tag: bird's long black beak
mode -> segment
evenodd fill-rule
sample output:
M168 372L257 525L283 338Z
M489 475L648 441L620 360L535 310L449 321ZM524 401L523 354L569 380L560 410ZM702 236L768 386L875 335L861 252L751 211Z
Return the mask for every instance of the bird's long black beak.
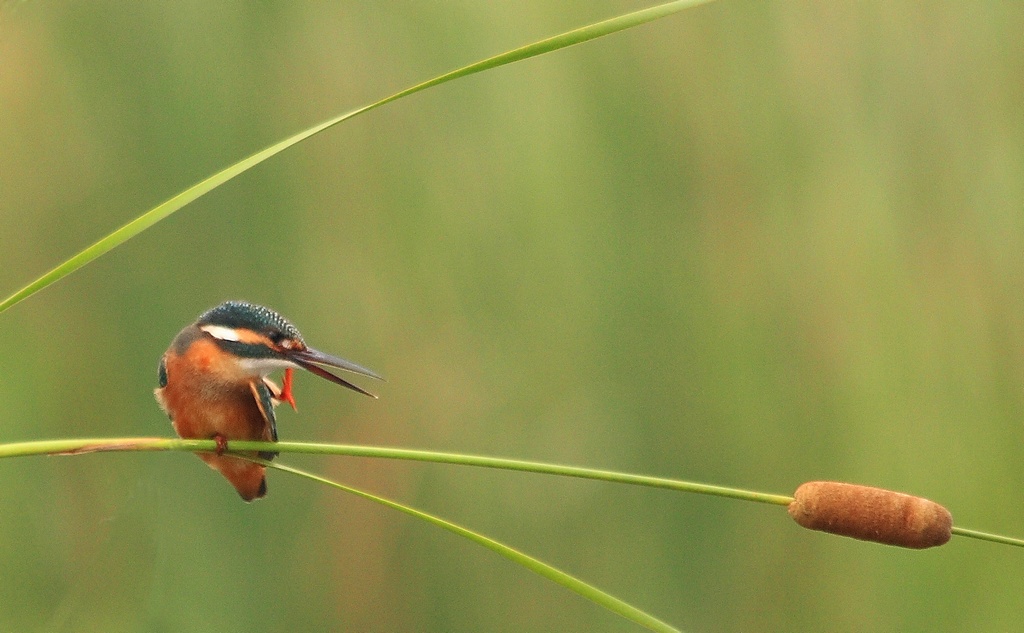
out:
M330 381L365 395L376 398L377 396L337 376L320 366L324 365L337 368L383 381L385 379L375 372L350 361L321 352L311 348L297 350L288 354L289 359L304 369Z

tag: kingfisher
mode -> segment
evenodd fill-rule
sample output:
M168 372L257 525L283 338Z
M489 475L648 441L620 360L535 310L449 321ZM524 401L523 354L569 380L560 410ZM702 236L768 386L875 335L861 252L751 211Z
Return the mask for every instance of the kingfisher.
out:
M179 332L160 360L156 398L179 437L189 439L214 439L218 445L216 453L197 453L200 458L224 476L246 502L266 496L265 466L224 454L230 440L277 442L278 438L274 408L284 401L296 407L292 389L293 369L300 368L367 396L377 397L320 366L328 366L380 380L381 376L367 368L309 347L296 327L278 313L266 307L242 301L228 301L203 313L196 321ZM267 376L277 369L285 369L281 388ZM277 456L276 452L259 452L258 457L269 460Z

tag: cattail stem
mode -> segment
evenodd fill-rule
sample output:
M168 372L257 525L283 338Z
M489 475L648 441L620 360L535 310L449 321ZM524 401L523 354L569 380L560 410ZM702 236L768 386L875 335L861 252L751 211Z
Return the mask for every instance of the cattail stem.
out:
M922 549L945 544L952 536L952 516L946 508L930 500L888 490L846 483L817 481L803 484L796 491L794 500L788 507L788 512L799 525L808 528L863 540L916 549Z

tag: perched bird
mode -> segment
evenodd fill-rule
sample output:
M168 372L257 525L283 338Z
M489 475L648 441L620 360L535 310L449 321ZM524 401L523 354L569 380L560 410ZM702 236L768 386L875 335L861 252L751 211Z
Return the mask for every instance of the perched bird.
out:
M278 441L274 407L284 401L296 407L291 390L292 370L301 368L360 393L373 397L371 393L329 372L320 364L382 380L378 374L352 362L320 352L307 346L299 331L277 312L262 306L239 301L228 301L203 313L196 322L184 328L174 339L160 361L158 371L159 386L155 391L157 401L170 418L176 433L184 439L216 439L217 453L198 453L200 458L228 479L246 502L263 497L267 490L264 466L224 454L229 440ZM285 369L283 387L278 387L267 375L278 369ZM272 460L277 453L261 452L258 456Z

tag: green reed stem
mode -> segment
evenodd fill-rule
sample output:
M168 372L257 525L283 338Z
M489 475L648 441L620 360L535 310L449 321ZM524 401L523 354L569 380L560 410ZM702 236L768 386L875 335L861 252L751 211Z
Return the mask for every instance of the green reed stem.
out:
M266 451L394 459L463 465L557 475L661 488L777 505L787 505L793 501L793 497L667 478L572 466L494 457L410 449L322 443L230 441L228 447L231 452L253 452ZM97 438L74 440L52 440L6 444L0 444L0 458L46 454L73 454L115 451L215 451L216 443L212 440L190 440L163 438Z
M354 445L293 442L276 443L231 441L228 448L232 451L245 452L266 451L394 459L453 464L556 475L659 488L785 506L793 501L794 497L667 478L605 470L513 459L422 450ZM109 438L50 440L0 444L0 458L39 455L76 454L118 451L215 451L216 443L212 440L188 440L168 438ZM958 527L953 527L953 534L965 537L1024 548L1024 539L1011 537Z
M507 545L452 522L411 507L284 464L257 459L251 460L275 469L294 474L325 484L423 520L468 539L560 585L633 622L654 631L669 633L678 633L678 629L631 605L567 573Z

